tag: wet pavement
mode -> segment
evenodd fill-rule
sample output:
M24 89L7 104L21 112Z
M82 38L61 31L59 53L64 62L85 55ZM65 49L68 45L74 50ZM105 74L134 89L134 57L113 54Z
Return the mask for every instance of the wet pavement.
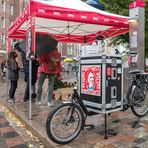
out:
M26 148L28 147L25 143L21 137L15 130L4 116L2 112L0 112L0 148L18 148L16 147L20 148L18 147L22 148Z
M117 112L113 113L109 116L107 116L108 126L108 130L109 134L107 140L104 139L104 116L100 114L101 115L96 115L88 117L87 121L87 124L94 124L94 128L93 129L89 129L89 128L82 131L76 139L70 143L66 145L60 145L56 144L50 140L47 136L45 128L45 124L48 114L51 110L54 107L48 107L47 104L46 91L46 87L47 83L45 83L44 87L43 96L45 96L42 100L43 105L41 106L36 106L33 102L32 107L32 120L29 119L29 104L23 102L24 84L25 84L22 79L20 79L16 94L16 98L20 101L13 104L8 104L7 102L6 91L7 90L6 83L0 83L0 87L1 93L0 91L1 104L6 107L20 119L27 127L27 128L31 130L35 136L39 137L39 138L44 145L44 147L50 148L54 147L69 148L79 148L77 147L84 148L126 148L124 147L131 148L147 148L148 146L148 115L143 118L139 119L133 115L130 109L128 111L122 112ZM67 94L72 92L72 88L68 88L70 89L67 89L57 90L63 93L63 98L67 96ZM55 101L55 104L57 104L61 101L57 100L59 101Z

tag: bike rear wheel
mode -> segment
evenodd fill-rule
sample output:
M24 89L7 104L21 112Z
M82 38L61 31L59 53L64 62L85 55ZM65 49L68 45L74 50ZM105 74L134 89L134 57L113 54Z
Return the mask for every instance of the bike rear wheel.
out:
M139 117L143 117L144 115L148 113L148 89L147 84L143 84L143 82L141 86L136 86L133 92L132 97L132 101L133 99L135 103L136 101L138 102L134 104L136 105L131 106L131 109L134 114Z
M73 140L78 136L81 131L83 125L84 117L83 113L81 109L77 104L69 103L64 103L66 104L61 104L54 109L54 110L49 113L46 123L46 128L47 134L50 139L56 143L61 144L66 144Z

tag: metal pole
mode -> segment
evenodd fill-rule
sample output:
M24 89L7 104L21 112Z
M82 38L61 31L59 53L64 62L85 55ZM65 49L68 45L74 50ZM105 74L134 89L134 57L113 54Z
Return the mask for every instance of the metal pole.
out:
M7 85L7 101L9 98L9 85L8 72L8 55L9 53L7 51L6 56L6 73L5 77Z
M32 100L31 96L32 88L32 60L30 56L30 52L29 53L29 119L32 119ZM29 5L29 16L30 14L30 3ZM28 51L30 51L30 48L31 47L28 47ZM31 0L29 1L31 4ZM32 38L31 41L32 43ZM29 37L28 36L28 38L29 38Z
M8 78L8 63L9 53L11 49L11 40L8 36L8 40L6 41L8 41L7 45L7 49L5 50L7 50L6 55L6 77L5 75L7 86L7 99L9 99L9 83L10 85Z
M32 119L32 98L31 96L32 92L31 94L32 90L32 60L33 59L29 58L29 119Z

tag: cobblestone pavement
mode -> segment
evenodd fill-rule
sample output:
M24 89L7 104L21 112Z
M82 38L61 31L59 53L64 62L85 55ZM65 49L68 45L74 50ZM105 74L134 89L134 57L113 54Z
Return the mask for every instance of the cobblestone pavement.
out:
M52 107L48 107L46 100L47 102L46 96L43 101L42 99L43 105L41 106L37 106L34 104L32 104L32 120L28 119L29 104L27 103L23 103L22 101L23 99L24 83L21 79L19 82L19 86L16 93L16 97L20 101L12 105L7 104L6 97L6 83L2 83L0 84L0 88L1 92L0 93L1 103L10 109L13 113L17 115L27 124L29 128L31 128L33 132L37 136L39 136L40 140L44 142L44 146L48 148L54 147L69 148L124 148L148 148L148 115L143 118L139 119L132 114L131 110L130 110L123 112L116 112L107 117L108 125L108 131L113 134L109 135L109 136L107 140L104 139L104 119L103 115L98 115L90 116L87 120L87 124L94 124L94 128L92 129L87 129L83 130L80 134L75 140L70 143L66 145L58 145L54 143L47 137L45 128L45 124L47 117L48 113L51 111ZM71 89L67 90L62 89L62 93L66 93L64 94L71 92ZM45 94L46 89L46 85L44 91Z
M12 128L12 127L8 121L4 116L2 112L0 112L0 148L18 148L16 147L20 148L18 147L22 148L26 148L28 147L23 140L20 135L16 132L14 128Z

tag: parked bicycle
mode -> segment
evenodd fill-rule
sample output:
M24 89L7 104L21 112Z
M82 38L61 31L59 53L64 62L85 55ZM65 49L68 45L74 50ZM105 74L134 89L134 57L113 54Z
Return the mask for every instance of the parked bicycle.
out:
M56 143L61 144L66 144L75 139L84 128L86 126L92 126L90 125L86 125L85 122L87 118L87 116L95 115L97 113L88 111L86 106L84 104L78 93L76 88L74 87L73 91L74 91L70 100L59 105L50 112L47 119L46 124L46 128L47 134L50 139ZM143 72L139 70L133 70L128 73L132 76L132 80L127 93L126 97L123 101L123 111L127 110L130 107L132 111L135 115L139 117L143 117L148 111L148 74ZM105 138L107 138L107 134L106 121L105 122Z

